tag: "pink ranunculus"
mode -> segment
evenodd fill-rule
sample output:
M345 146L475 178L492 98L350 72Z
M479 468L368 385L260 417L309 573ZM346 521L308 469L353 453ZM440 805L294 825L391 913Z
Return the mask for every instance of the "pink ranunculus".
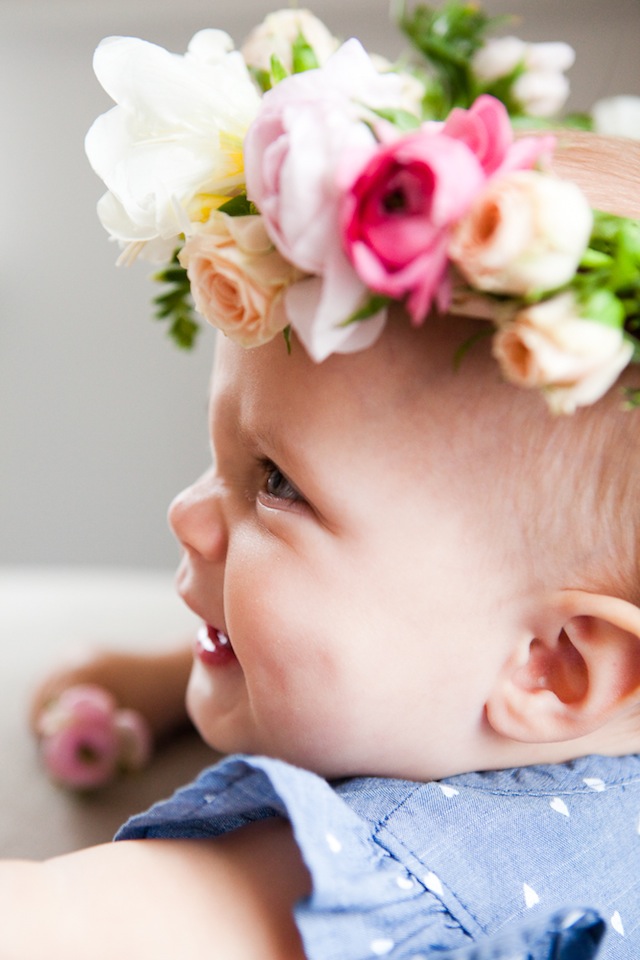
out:
M551 152L556 140L551 136L527 136L515 140L508 112L503 103L489 95L480 95L468 110L453 108L445 123L442 132L464 142L476 156L486 174L490 176L518 169L531 169L543 155Z
M465 214L488 180L512 169L530 168L551 145L551 139L530 137L515 142L506 107L493 96L480 96L469 110L455 109L443 125L426 124L417 131L378 147L362 164L356 155L349 176L343 171L342 183L345 188L341 211L344 246L358 275L370 289L397 299L406 297L407 307L414 323L422 323L435 299L442 310L447 306L448 245L452 229Z
M486 180L482 167L473 151L462 141L445 135L441 130L425 127L396 141L381 147L355 176L344 195L342 209L343 236L345 248L359 276L370 289L398 300L407 296L407 306L414 323L422 323L433 301L442 290L447 270L447 246L452 225L464 214Z

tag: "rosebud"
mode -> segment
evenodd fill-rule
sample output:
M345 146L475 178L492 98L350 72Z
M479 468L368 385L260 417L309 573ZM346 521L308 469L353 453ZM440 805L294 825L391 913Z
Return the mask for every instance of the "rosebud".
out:
M93 790L104 786L112 780L119 771L132 771L140 769L149 761L152 750L152 736L146 720L134 710L119 710L115 700L108 691L96 685L87 684L73 686L63 691L57 699L45 707L36 723L36 730L40 738L42 761L52 780L60 785L79 790Z
M559 414L572 414L577 407L592 404L607 392L631 358L633 350L620 325L612 325L615 297L604 290L605 297L581 305L571 291L541 302L521 311L500 329L494 338L493 351L506 379L519 386L543 389L545 398L552 411Z
M477 78L487 84L492 83L512 73L525 60L527 44L517 37L507 37L490 39L473 55L472 68Z
M640 97L627 95L622 95L599 100L595 103L591 110L595 133L607 136L620 136L640 140Z

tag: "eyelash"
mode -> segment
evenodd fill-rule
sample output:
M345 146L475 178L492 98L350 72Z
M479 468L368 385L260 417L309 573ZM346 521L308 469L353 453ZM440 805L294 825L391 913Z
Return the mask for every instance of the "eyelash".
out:
M262 459L260 464L264 474L264 478L262 486L262 490L266 496L271 500L292 504L304 502L304 498L274 462L268 459ZM272 482L275 478L281 483L279 484L288 488L288 492L284 494L271 488L275 486Z

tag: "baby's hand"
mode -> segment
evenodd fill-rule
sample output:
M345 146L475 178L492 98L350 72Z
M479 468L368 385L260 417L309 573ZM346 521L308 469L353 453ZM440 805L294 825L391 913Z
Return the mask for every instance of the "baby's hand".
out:
M35 721L36 733L40 740L43 763L51 778L60 785L79 790L90 790L102 787L113 780L117 774L137 771L147 765L152 755L152 734L148 723L138 711L119 708L113 696L103 687L87 684L78 684L67 688L40 711Z
M92 790L105 785L121 772L140 769L150 761L154 742L184 727L188 721L184 700L191 659L190 647L185 645L172 651L155 654L135 654L119 652L89 652L69 663L47 677L33 695L30 713L30 727L40 743L45 768L55 781L75 789Z

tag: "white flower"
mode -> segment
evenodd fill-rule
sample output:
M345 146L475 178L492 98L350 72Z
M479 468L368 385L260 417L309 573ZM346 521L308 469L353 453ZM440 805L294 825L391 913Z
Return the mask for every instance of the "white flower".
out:
M596 133L609 136L620 136L640 140L640 97L627 95L622 95L599 100L593 106L591 112Z
M563 42L527 43L516 37L509 37L489 39L474 55L472 63L473 70L478 79L488 85L508 76L520 67L522 71L513 84L511 93L523 111L530 116L547 117L557 114L565 103L569 92L569 85L564 73L574 64L575 52L571 46Z
M414 115L419 119L422 115L422 105L426 92L424 83L413 74L400 70L388 59L378 54L370 54L370 58L378 73L383 75L392 74L400 80L399 92L397 98L397 109L402 109Z
M292 45L301 34L314 51L319 65L323 64L339 46L339 42L319 19L305 9L284 9L270 14L250 33L241 49L242 54L247 65L256 69L270 71L272 54L278 59L290 74L292 71Z
M536 291L549 291L564 285L573 277L589 240L592 223L592 213L587 200L576 184L527 169L494 178L480 194L468 213L456 227L448 253L469 284L479 290L501 294L526 295Z
M551 117L559 113L567 99L570 91L569 83L564 74L544 71L531 71L523 74L516 79L512 87L512 93L523 111L527 116L542 118Z
M527 44L524 61L526 67L528 71L561 73L571 68L575 61L575 50L567 43L560 41Z
M525 59L527 44L517 37L508 36L500 38L492 38L476 51L472 60L472 69L477 78L486 83L491 83L512 73Z
M231 39L221 31L205 30L195 35L185 56L173 54L153 44L135 38L115 37L104 39L95 52L94 68L99 81L117 105L96 120L86 136L85 146L91 165L109 189L98 204L99 218L112 237L137 251L146 245L153 258L164 259L171 253L177 235L190 233L193 223L205 220L211 210L242 188L244 181L242 146L246 130L258 111L260 100L240 54L232 51Z
M567 292L521 311L498 331L494 339L493 350L506 379L520 386L543 389L545 398L552 411L558 414L571 414L577 407L594 403L608 390L631 359L633 347L625 338L622 328L585 317L571 292Z

